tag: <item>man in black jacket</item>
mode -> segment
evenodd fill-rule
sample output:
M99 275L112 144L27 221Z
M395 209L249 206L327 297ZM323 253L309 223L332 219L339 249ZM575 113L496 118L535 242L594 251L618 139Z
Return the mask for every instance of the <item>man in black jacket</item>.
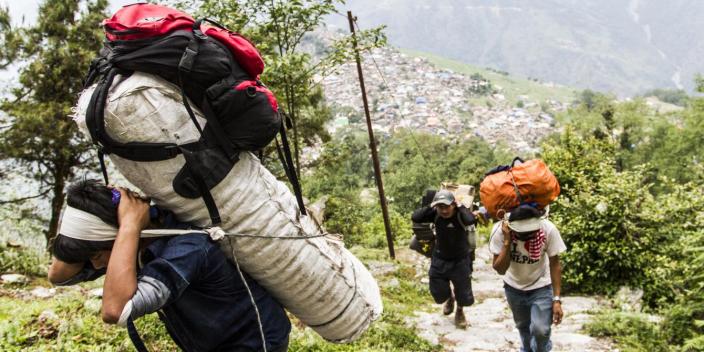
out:
M474 230L476 218L467 208L457 203L453 194L447 190L441 190L436 193L430 206L424 206L416 210L411 217L415 223L433 222L435 227L436 238L429 271L429 285L430 291L436 303L444 303L443 312L446 316L452 313L456 301L455 323L458 328L466 329L467 323L463 310L463 306L471 306L474 302L471 284L472 263L476 246L476 236ZM449 287L451 282L453 290Z

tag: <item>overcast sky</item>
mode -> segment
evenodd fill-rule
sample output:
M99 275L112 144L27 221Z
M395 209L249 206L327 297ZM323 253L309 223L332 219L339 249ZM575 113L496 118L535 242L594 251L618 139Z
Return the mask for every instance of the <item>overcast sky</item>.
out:
M0 5L9 6L10 12L13 19L13 23L19 24L24 15L25 23L32 23L36 20L37 12L40 0L0 0ZM110 0L110 9L113 11L124 5L139 2L139 0Z
M47 0L0 0L0 4L4 7L9 7L10 12L13 24L20 25L23 23L26 25L34 23L36 21L38 8L40 3ZM8 70L0 71L0 87L5 87L7 83L16 79L16 67L10 67ZM110 10L113 12L123 5L139 2L139 0L110 0Z

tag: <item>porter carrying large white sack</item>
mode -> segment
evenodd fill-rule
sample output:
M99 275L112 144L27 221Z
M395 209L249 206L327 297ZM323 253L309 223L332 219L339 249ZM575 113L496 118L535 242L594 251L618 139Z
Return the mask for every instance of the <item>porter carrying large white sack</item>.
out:
M255 46L244 37L208 20L195 20L183 12L160 5L140 3L126 6L102 22L107 39L100 55L92 62L86 85L98 82L82 94L76 111L78 126L96 143L106 183L108 176L102 158L107 154L124 177L162 207L172 210L181 220L212 229L222 228L228 235L220 243L226 254L273 294L290 311L327 340L342 342L354 340L381 314L382 306L377 284L366 268L337 241L328 237L311 218L307 217L287 146L275 96L260 81L264 63ZM259 150L271 142L280 130L286 156L285 167L297 197L271 175L249 151Z
M292 313L326 339L335 342L347 342L358 338L382 312L382 302L376 281L362 263L349 252L339 240L326 236L312 217L301 215L295 198L286 186L275 178L251 152L241 152L238 160L224 178L210 190L221 217L221 228L233 236L227 236L219 242L226 254L269 291ZM200 135L182 104L179 88L164 79L148 74L136 72L127 77L117 76L106 98L104 119L106 132L118 142L174 143L185 144L199 139ZM210 225L210 217L202 198L186 198L174 191L173 181L184 168L185 160L182 154L167 160L146 162L130 160L111 154L110 159L127 180L153 199L157 205L171 210L183 221L206 227ZM76 121L83 133L89 135L85 122L85 114L95 87L83 91L76 108ZM201 113L194 109L197 120L202 127L206 122ZM273 236L286 237L295 239L269 238Z

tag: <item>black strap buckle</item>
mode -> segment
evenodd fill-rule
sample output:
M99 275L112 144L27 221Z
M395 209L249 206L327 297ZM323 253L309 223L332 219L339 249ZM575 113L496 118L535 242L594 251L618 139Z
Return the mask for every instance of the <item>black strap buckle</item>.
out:
M191 72L196 58L198 54L197 45L195 49L191 47L189 42L189 46L185 49L178 66L180 71Z

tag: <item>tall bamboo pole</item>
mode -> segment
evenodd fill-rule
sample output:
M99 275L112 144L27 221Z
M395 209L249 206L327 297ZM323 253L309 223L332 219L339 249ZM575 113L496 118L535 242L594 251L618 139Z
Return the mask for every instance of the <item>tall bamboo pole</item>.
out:
M370 143L369 145L371 150L376 182L378 190L386 234L390 257L395 260L395 254L386 200L383 185L382 177L377 152L376 143L372 129L371 120L366 93L360 57L357 46L356 32L354 26L354 20L351 11L347 11L348 17L357 66L358 75L360 84Z

